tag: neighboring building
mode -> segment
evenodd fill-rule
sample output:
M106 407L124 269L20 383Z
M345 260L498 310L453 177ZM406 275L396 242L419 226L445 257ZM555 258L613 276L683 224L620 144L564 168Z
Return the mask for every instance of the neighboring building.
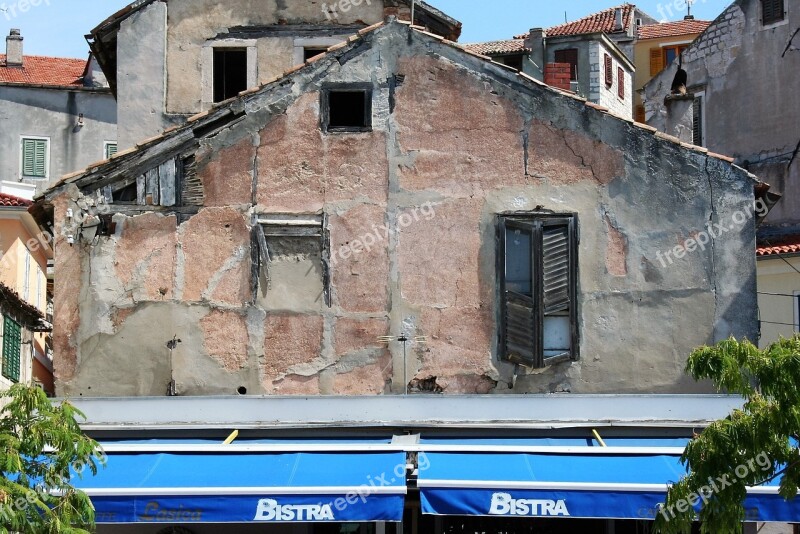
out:
M800 3L796 0L738 0L729 6L683 53L683 67L687 75L687 94L669 94L678 66L673 64L647 84L643 92L648 124L688 142L734 156L736 163L756 174L782 196L759 227L759 304L763 344L776 340L779 334L790 335L798 330L796 293L800 288L800 275L794 255L800 240L800 78L800 34L796 31L800 23Z
M638 27L638 39L635 43L633 60L636 65L634 107L635 119L639 122L646 122L645 112L640 92L649 81L676 60L681 52L687 48L699 34L705 31L711 22L693 19L688 17L681 21L644 25Z
M12 187L11 183L27 183L31 191L23 195L32 199L34 191L44 191L50 182L71 171L107 157L116 147L116 104L100 73L93 61L23 55L23 37L18 30L12 30L6 40L6 55L0 55L0 121L4 125L0 130L0 181L9 183L4 187Z
M634 49L638 28L645 24L656 24L657 21L630 3L607 9L580 19L546 29L535 28L525 35L519 35L512 39L467 45L468 49L519 70L554 87L575 92L589 101L608 108L612 112L624 118L632 119L634 106L634 78L637 69L634 65Z
M254 2L239 0L226 2L224 10L220 12L218 0L137 0L107 19L88 35L90 46L107 78L119 104L119 141L121 150L129 148L139 141L158 135L170 126L183 124L187 118L239 93L279 77L286 71L371 24L383 21L390 14L409 21L411 16L411 0L377 0L330 2ZM422 1L415 1L415 23L451 40L458 40L462 24Z
M755 248L754 227L745 225L690 253L680 252L708 222L710 205L719 221L753 205L755 178L721 158L689 149L433 36L393 22L367 31L279 79L194 117L188 124L59 182L40 203L40 212L51 211L56 238L55 337L57 392L69 396L266 394L289 395L362 395L410 392L479 393L593 393L706 391L683 373L686 357L694 347L726 338L755 336L755 259L737 252ZM382 336L411 336L408 346L394 340L385 345Z
M15 196L0 192L0 314L0 332L2 352L2 371L0 379L0 388L6 389L14 383L38 384L50 394L54 395L53 368L50 334L52 317L49 311L49 282L47 276L48 262L53 256L48 240L40 238L41 232L28 210L33 202Z

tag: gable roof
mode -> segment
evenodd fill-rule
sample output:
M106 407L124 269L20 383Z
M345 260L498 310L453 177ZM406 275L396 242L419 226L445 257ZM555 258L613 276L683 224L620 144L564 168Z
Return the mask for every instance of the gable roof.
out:
M698 20L691 19L678 21L640 26L638 29L638 39L642 40L669 37L704 33L712 21Z
M121 23L134 14L156 1L167 2L169 0L135 0L109 17L92 30L86 36L89 46L105 76L114 95L117 93L116 69L117 65L117 34ZM414 18L416 23L430 28L448 38L455 40L459 38L462 30L462 23L422 0L414 0L416 9ZM395 0L410 5L412 0Z
M42 56L24 56L22 67L6 65L6 56L0 53L0 84L10 84L32 86L57 87L83 87L83 77L87 62L86 60L67 58L61 58Z
M336 61L343 63L356 56L364 43L380 31L396 31L404 26L414 37L434 40L485 62L487 67L483 71L495 74L514 84L516 90L534 92L538 95L544 92L554 98L562 98L566 101L578 101L587 108L589 113L601 113L649 133L662 142L672 143L682 149L691 150L733 165L733 159L710 152L704 148L681 142L678 138L661 133L650 127L613 114L608 108L592 103L569 92L554 88L526 74L496 62L489 57L475 53L464 46L428 32L407 22L391 19L386 23L379 23L362 30L347 40L332 46L326 51L288 70L278 77L260 86L244 91L237 96L214 105L208 110L189 118L185 124L168 129L160 135L140 142L134 147L117 153L109 159L93 163L85 169L64 176L36 198L33 208L39 218L47 212L46 205L65 185L74 184L80 188L97 189L140 174L163 162L165 155L172 155L201 138L213 135L247 115L258 99L257 109L263 109L266 104L263 99L270 98L269 102L280 102L287 107L289 99L298 97L293 82L302 74L315 69L322 73L326 68L323 64ZM756 177L742 170L756 182Z
M552 27L547 29L546 33L548 37L579 35L601 32L609 34L626 32L631 23L631 20L635 10L635 5L631 4L623 4L623 5L610 8L604 10L574 21ZM618 9L622 10L623 26L622 30L616 30L616 13Z
M468 50L478 54L487 55L497 55L523 53L527 51L524 40L522 39L512 39L510 40L503 40L480 43L466 44L462 46Z

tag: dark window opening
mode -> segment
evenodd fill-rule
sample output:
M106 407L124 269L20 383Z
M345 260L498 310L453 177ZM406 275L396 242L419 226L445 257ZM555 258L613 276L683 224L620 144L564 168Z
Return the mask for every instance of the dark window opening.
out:
M371 127L371 90L331 90L324 93L323 111L324 131L369 131Z
M784 20L785 15L784 4L784 0L762 0L762 23L765 25L776 23Z
M214 102L220 102L236 96L241 92L247 89L247 51L244 49L226 48L214 49L213 75L214 77Z
M304 48L304 61L307 61L312 58L327 51L327 48Z
M577 251L576 222L573 216L534 215L529 217L521 216L504 216L500 218L499 235L498 270L501 281L501 313L500 341L501 359L535 368L540 368L553 362L577 357Z
M118 190L112 192L112 198L114 202L130 202L135 203L137 200L137 186L136 182Z
M523 55L512 55L510 56L500 56L496 58L498 62L520 71L523 69Z
M578 81L578 49L566 49L564 50L556 50L554 59L556 63L569 63L571 68L570 72L571 76L571 81Z

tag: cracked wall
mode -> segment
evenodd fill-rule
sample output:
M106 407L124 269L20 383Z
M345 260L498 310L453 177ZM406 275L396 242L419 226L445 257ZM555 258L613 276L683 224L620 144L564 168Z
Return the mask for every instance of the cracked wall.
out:
M686 392L707 390L682 374L690 350L729 336L755 336L755 260L749 260L756 233L751 223L725 233L704 249L663 264L663 256L713 222L725 223L753 203L753 179L743 171L543 87L521 87L515 74L426 37L409 38L406 26L393 24L372 34L363 49L346 61L318 62L297 75L278 105L267 92L247 102L245 119L202 142L198 152L198 174L206 188L206 205L182 223L162 214L116 215L117 233L92 245L57 242L56 314L56 369L59 395L162 395L173 378L180 395L232 394L345 395L400 393L405 390L451 394L572 392L577 393ZM578 221L580 360L535 370L500 362L497 355L496 215L536 210L575 213ZM325 212L330 236L330 307L311 297L320 289L318 249L295 249L278 240L269 251L275 256L273 286L251 295L251 222L254 214L311 214ZM373 83L373 131L363 133L323 134L319 128L321 83ZM56 224L63 224L67 208L79 209L80 194L73 186L55 200ZM411 335L405 356L401 342L382 343L381 336ZM387 82L399 73L406 77L397 88ZM166 344L175 337L181 341L171 352Z

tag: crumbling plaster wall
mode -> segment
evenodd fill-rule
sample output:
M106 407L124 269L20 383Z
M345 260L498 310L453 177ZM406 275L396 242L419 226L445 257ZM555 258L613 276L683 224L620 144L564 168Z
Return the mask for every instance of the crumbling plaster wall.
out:
M763 167L781 162L784 171L781 176L763 178L785 196L771 211L766 223L777 224L797 224L800 211L800 182L788 179L786 169L790 156L800 142L800 79L797 74L800 69L800 35L794 35L800 26L800 6L795 2L785 2L786 18L784 22L765 27L761 22L761 2L754 0L738 0L729 6L714 22L684 53L683 66L687 73L689 93L704 93L704 144L709 150L733 157L741 164L748 163L752 172L762 178ZM667 132L669 119L664 97L668 95L677 67L676 61L646 86L644 95L648 124Z
M151 213L130 219L117 214L117 234L90 247L57 243L56 314L56 374L61 395L163 394L170 379L168 340L182 339L173 352L174 378L180 395L231 393L244 386L250 394L376 394L402 391L407 383L449 393L614 392L685 392L702 389L682 375L687 354L696 346L734 335L755 337L755 259L741 253L755 245L752 221L725 233L703 249L670 261L659 259L713 222L729 222L733 213L753 205L753 181L746 173L545 88L521 88L517 75L423 36L409 40L407 27L395 24L367 36L370 46L341 65L335 58L308 67L276 97L260 96L248 101L244 121L203 142L198 165L208 196L202 211L177 227L175 219ZM496 214L538 209L577 214L580 228L579 267L580 360L534 371L497 361ZM249 293L249 224L251 213L313 213L322 210L328 215L331 246L331 306L270 308ZM322 134L319 128L319 90L322 82L373 82L373 132L354 134ZM427 338L425 343L410 343L405 373L402 344L381 345L377 337L403 333ZM56 225L81 197L73 187L55 201ZM380 236L370 248L355 252L354 242L369 234ZM395 89L386 80L403 73L405 81Z

